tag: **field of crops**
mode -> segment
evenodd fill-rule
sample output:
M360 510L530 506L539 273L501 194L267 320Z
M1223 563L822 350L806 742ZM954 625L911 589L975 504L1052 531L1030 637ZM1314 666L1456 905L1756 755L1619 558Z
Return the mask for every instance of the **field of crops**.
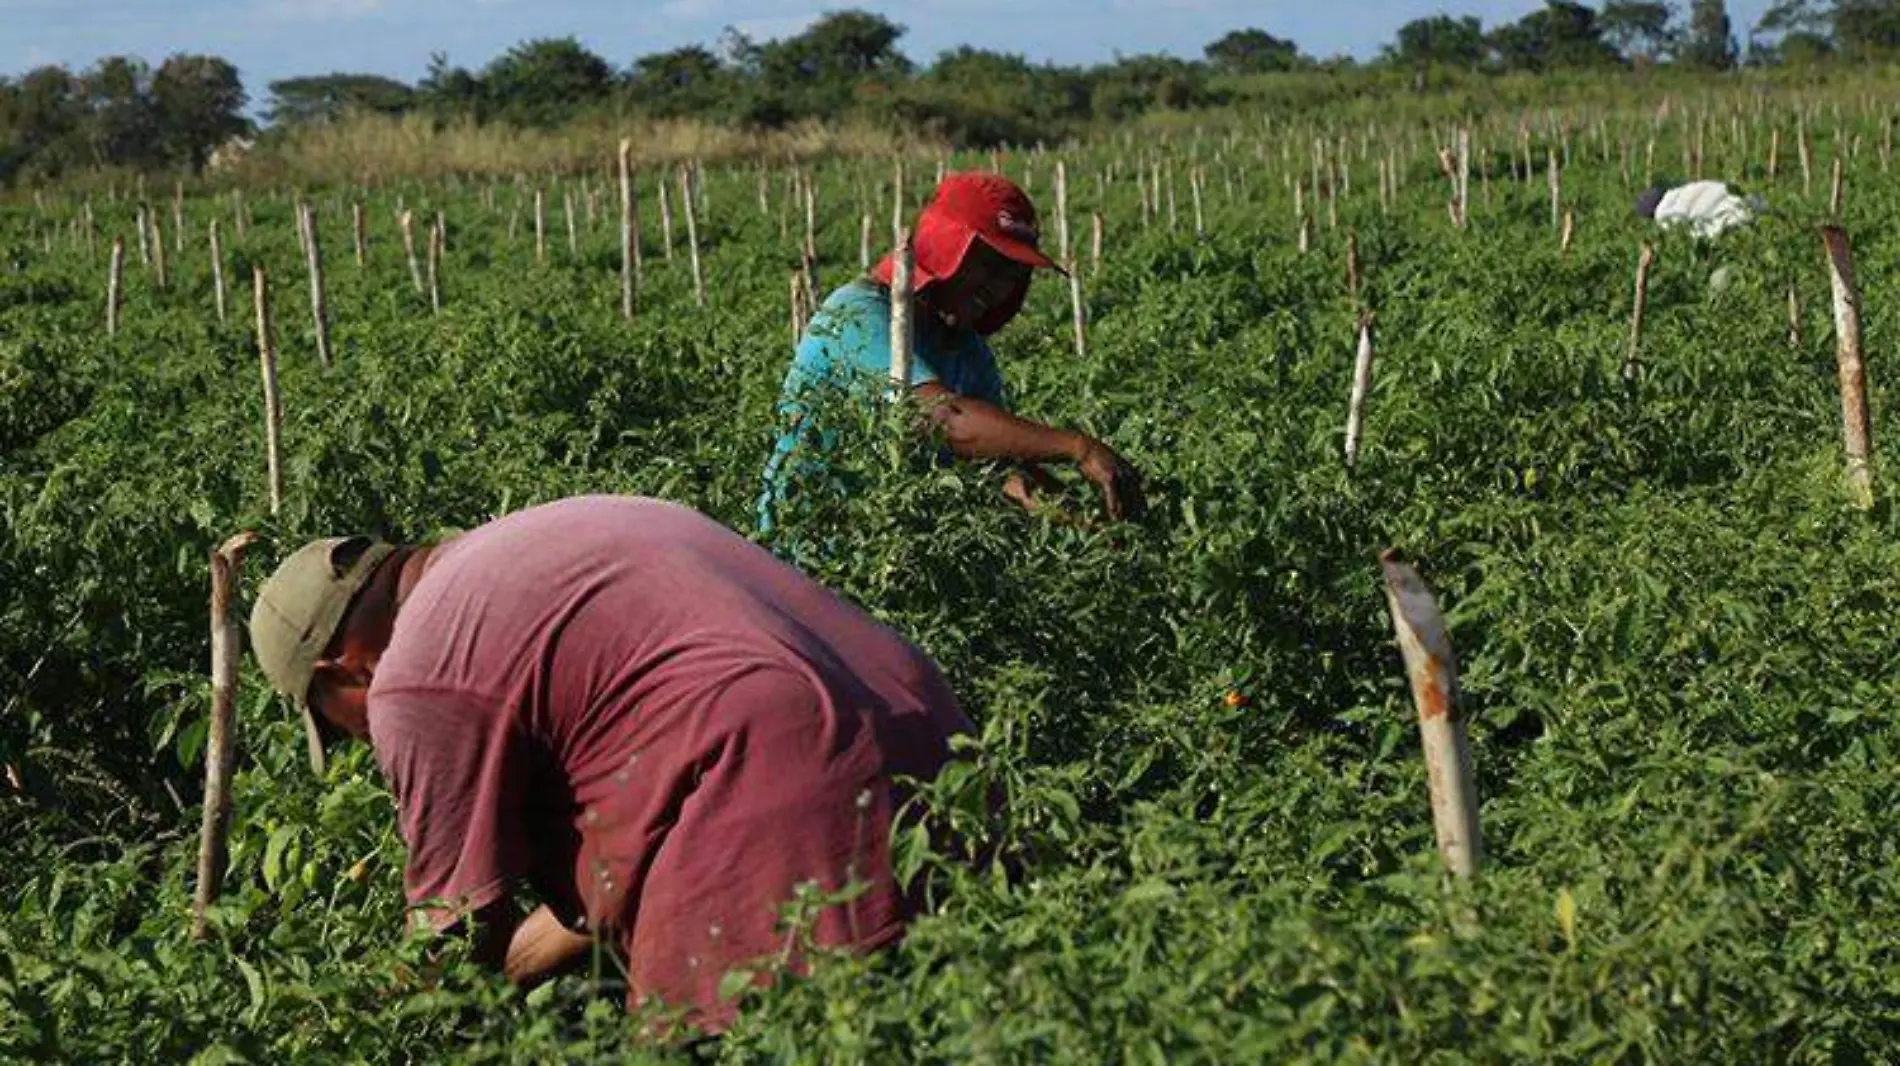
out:
M803 1062L1883 1062L1900 1046L1900 548L1885 483L1865 510L1844 489L1834 333L1821 239L1836 156L1862 292L1879 475L1896 468L1883 402L1900 321L1900 186L1888 172L1885 110L1783 100L1613 116L1498 116L1475 129L1468 229L1453 226L1436 153L1455 128L1338 126L1323 136L1351 172L1333 200L1305 189L1311 249L1300 252L1293 183L1311 181L1314 131L1262 124L1064 149L1090 319L1088 356L1075 356L1066 287L1046 280L996 346L1017 408L1101 436L1149 474L1151 513L1121 526L1053 521L1003 504L996 470L932 466L925 442L867 418L851 437L856 497L797 521L826 540L813 572L936 656L984 731L980 756L928 794L977 839L1026 849L1021 876L972 875L905 838L899 860L932 876L939 903L899 950L758 991L725 1041L688 1051L652 1047L588 978L521 995L464 963L428 981L423 945L402 941L401 844L375 762L360 748L313 780L294 718L245 670L230 874L207 941L188 935L207 710L206 555L236 530L263 532L244 589L304 538L360 529L420 539L568 493L632 492L685 501L748 533L790 345L787 294L805 224L776 160L763 212L753 169L705 169L704 308L695 305L681 217L664 254L651 172L641 173L644 273L635 320L622 321L608 144L598 173L498 185L308 189L327 262L333 365L319 367L290 190L247 190L242 238L229 192L188 194L184 245L173 248L170 188L152 187L171 279L162 290L138 256L133 197L55 189L0 206L0 810L0 1060L112 1062L596 1062L679 1055ZM1435 850L1416 722L1380 585L1377 555L1392 545L1416 559L1450 615L1482 795L1486 865L1466 889L1448 886ZM1655 137L1653 168L1680 174L1685 145L1701 144L1707 171L1766 195L1772 214L1717 243L1649 232L1628 206ZM862 215L888 235L890 159L813 162L821 291L857 272ZM269 268L284 412L284 508L270 517L250 278ZM1357 465L1340 458L1359 306L1375 310L1377 357ZM446 218L439 315L412 284L395 217ZM1624 381L1635 264L1644 240L1656 246L1637 380ZM1001 158L1050 215L1054 150ZM126 240L126 296L117 335L103 331L112 237ZM222 229L230 321L217 322L205 230ZM1555 155L1576 238L1561 249L1545 169ZM988 786L1006 787L1014 817L994 825L973 814ZM1145 224L1136 172L1164 175L1159 210ZM366 205L368 265L353 264L349 211ZM536 262L534 188L548 191L546 263ZM1086 251L1091 212L1106 220L1099 274ZM1390 157L1404 180L1385 209L1378 162ZM925 196L936 159L912 159L912 201ZM1356 302L1346 286L1349 232L1363 274ZM1199 235L1189 174L1205 174Z

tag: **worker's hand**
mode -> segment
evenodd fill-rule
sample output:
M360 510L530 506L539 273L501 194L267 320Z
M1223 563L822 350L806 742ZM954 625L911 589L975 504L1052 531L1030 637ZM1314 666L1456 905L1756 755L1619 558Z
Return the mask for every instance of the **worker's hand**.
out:
M1035 512L1038 502L1032 489L1024 475L1018 471L1010 473L1003 487L1005 497L1016 503L1026 511Z
M1146 509L1140 475L1133 466L1100 441L1088 438L1077 463L1078 471L1100 490L1108 516L1116 520L1137 517Z

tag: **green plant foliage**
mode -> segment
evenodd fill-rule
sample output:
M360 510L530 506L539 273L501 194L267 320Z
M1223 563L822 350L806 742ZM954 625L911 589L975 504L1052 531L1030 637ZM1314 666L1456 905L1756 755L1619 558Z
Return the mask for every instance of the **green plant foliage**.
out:
M1073 355L1066 286L1043 281L997 345L1018 408L1105 438L1148 473L1152 512L1139 523L1067 522L1005 506L996 469L941 465L904 410L841 409L840 473L856 490L788 510L779 548L934 654L982 727L969 759L920 792L920 808L1011 862L974 870L925 829L901 831L894 854L936 902L900 948L870 959L823 956L803 979L766 968L732 981L746 1011L720 1043L663 1040L620 1011L614 960L523 997L462 958L403 938L402 847L374 759L357 748L312 781L295 720L246 670L229 872L206 942L188 939L207 697L206 557L231 532L260 530L246 590L303 538L355 529L421 540L541 501L586 491L663 495L749 531L788 353L784 296L803 232L776 176L762 214L753 169L709 170L702 240L709 306L696 309L683 253L666 258L645 180L644 273L636 321L618 317L618 240L604 213L578 220L578 256L556 222L545 266L518 211L533 187L409 186L368 190L369 265L349 256L350 188L310 191L327 254L335 365L319 368L289 193L250 192L247 236L235 235L229 197L193 197L166 289L130 253L121 332L101 329L106 246L133 233L134 203L93 196L97 240L85 242L78 192L0 208L0 761L19 775L0 786L0 1060L136 1062L1878 1062L1900 1045L1899 551L1891 506L1853 510L1842 486L1836 383L1818 222L1827 192L1759 174L1769 123L1792 117L1749 105L1745 157L1718 113L1708 142L1774 211L1716 247L1648 232L1630 212L1615 145L1573 125L1563 194L1579 225L1567 254L1548 224L1541 125L1529 180L1513 180L1516 122L1485 133L1499 165L1474 176L1470 230L1450 226L1428 140L1342 128L1298 136L1285 158L1259 127L1070 153L1071 223L1108 220L1100 274L1084 265L1090 355ZM1379 584L1376 552L1395 544L1417 559L1449 612L1475 748L1488 864L1469 888L1448 891L1435 854L1416 726ZM1846 110L1849 228L1864 290L1880 474L1900 468L1885 418L1886 352L1900 331L1895 187L1880 176L1879 121ZM826 287L853 274L861 214L885 217L882 161L817 164L818 262ZM269 516L248 281L253 263L270 270L285 412L286 508ZM1344 285L1346 233L1355 232L1379 350L1357 468L1340 459L1357 315ZM1345 142L1353 186L1298 254L1288 190L1317 138ZM398 206L449 222L440 315L412 288L394 220ZM1636 249L1657 243L1638 383L1622 380ZM1174 168L1179 223L1142 218L1132 174L1139 157ZM223 219L232 320L215 320L203 230ZM1050 158L1010 156L1003 163L1052 214ZM1373 158L1387 148L1405 167L1397 204L1381 211ZM1192 235L1188 164L1205 167L1206 238ZM1607 126L1642 149L1648 111ZM1789 286L1804 307L1799 347L1786 339ZM1816 159L1833 159L1835 123L1815 123ZM1094 496L1076 483L1062 507L1092 517ZM790 930L826 900L790 903ZM1672 120L1657 158L1679 158Z

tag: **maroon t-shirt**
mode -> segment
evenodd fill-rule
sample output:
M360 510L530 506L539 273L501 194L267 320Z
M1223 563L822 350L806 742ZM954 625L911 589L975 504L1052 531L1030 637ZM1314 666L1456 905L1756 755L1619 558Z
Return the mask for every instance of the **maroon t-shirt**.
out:
M895 632L717 523L681 505L630 497L582 497L528 509L473 530L439 549L403 604L369 694L369 728L377 757L396 795L408 857L405 888L413 905L445 900L476 910L529 881L568 919L633 940L648 882L666 882L656 924L700 921L719 945L783 902L789 883L810 877L836 889L846 877L886 876L888 836L892 775L932 776L948 756L948 736L971 727L932 661ZM696 981L704 946L653 945L651 929L643 940L649 965L678 966L655 984ZM851 915L852 934L870 941L899 919L880 903L875 914ZM708 967L769 946L769 919L753 940L708 954ZM430 919L445 925L455 912L432 908ZM693 989L657 988L688 998Z

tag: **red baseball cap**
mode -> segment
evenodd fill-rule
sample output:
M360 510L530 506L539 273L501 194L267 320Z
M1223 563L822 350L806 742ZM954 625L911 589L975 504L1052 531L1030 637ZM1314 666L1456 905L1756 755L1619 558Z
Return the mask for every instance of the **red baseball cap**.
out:
M939 185L931 202L920 212L913 236L913 284L918 290L956 274L974 242L980 239L1001 255L1033 268L1048 268L1067 275L1057 263L1039 249L1040 230L1036 210L1028 196L1007 177L986 171L948 174ZM993 334L1016 315L1028 294L1028 278L1017 292L992 308L973 327L982 335ZM875 268L872 276L885 285L892 284L894 263L888 254Z
M1000 174L984 172L964 172L947 175L939 185L932 200L919 215L913 237L915 284L918 288L953 275L960 268L973 242L979 239L1005 257L1028 266L1062 271L1060 266L1039 248L1040 232L1036 208L1019 186ZM876 274L888 284L890 262L880 263Z

